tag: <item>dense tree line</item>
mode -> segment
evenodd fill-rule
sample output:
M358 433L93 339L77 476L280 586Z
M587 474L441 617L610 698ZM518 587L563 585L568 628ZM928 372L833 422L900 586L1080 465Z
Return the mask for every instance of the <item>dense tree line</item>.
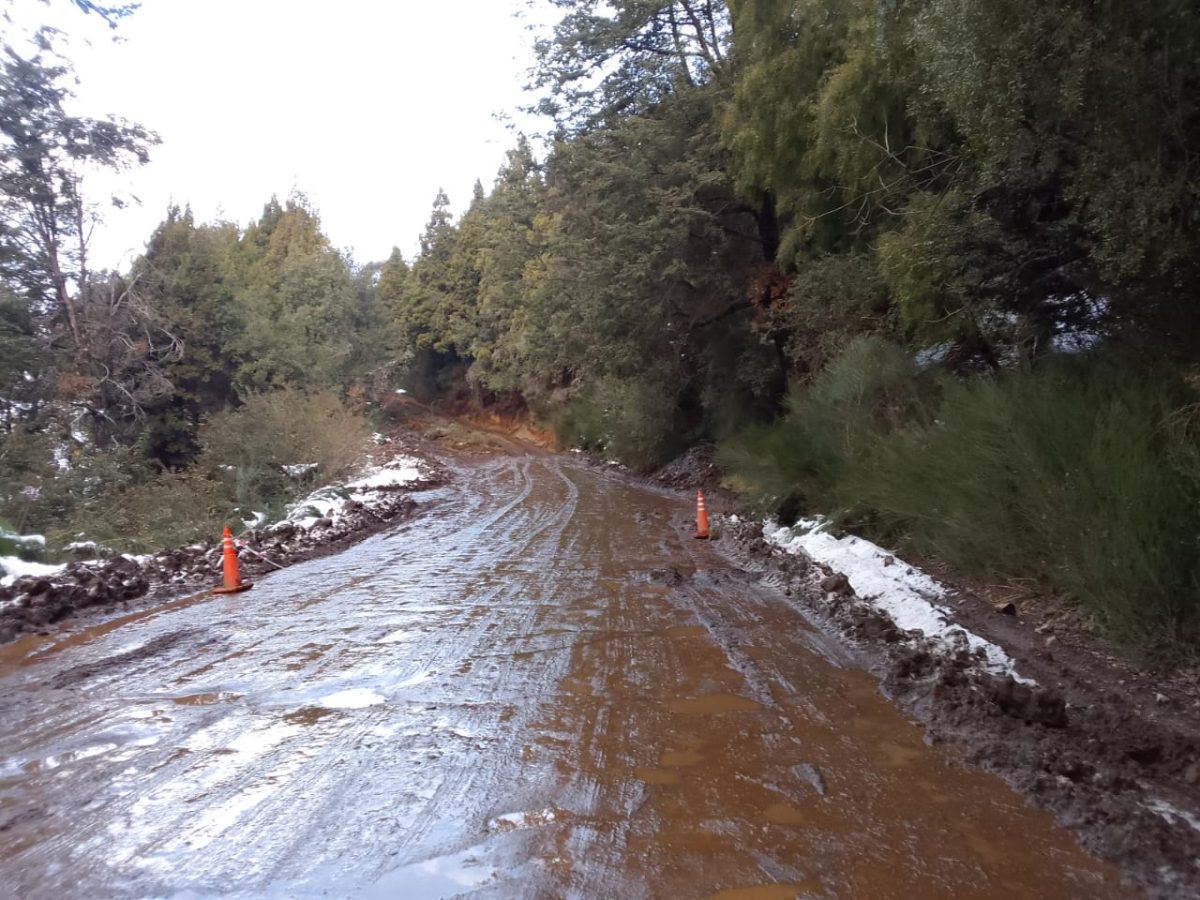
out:
M274 388L347 388L377 366L393 365L422 396L528 410L569 443L600 449L647 469L696 441L717 440L746 493L784 515L805 506L841 507L856 523L981 569L988 566L963 534L981 530L979 496L1010 497L992 533L1061 534L1071 522L1047 524L1046 485L1074 485L1051 505L1139 547L1125 569L1144 573L1125 586L1083 545L1063 546L1056 561L1007 559L1000 574L1033 574L1077 596L1121 583L1122 616L1162 594L1161 627L1194 621L1200 562L1167 533L1192 532L1200 488L1196 475L1194 370L1200 333L1193 288L1200 251L1200 8L1188 0L1066 2L1062 0L549 0L562 15L538 43L530 107L546 117L548 134L517 141L490 187L479 184L458 220L439 190L416 256L358 265L332 247L303 197L271 202L249 227L195 223L189 211L172 208L129 273L92 272L87 259L90 207L78 176L80 164L121 167L144 161L157 138L130 122L73 118L64 110L66 71L49 46L29 59L5 48L0 116L0 433L52 432L100 447L127 447L164 470L185 469L197 455L204 418ZM937 520L923 496L947 509L972 496L952 535L919 523ZM1136 422L1137 446L1109 444L1118 421ZM1166 510L1151 524L1121 512L1140 504ZM922 496L897 497L888 485L928 483ZM1028 433L1025 455L992 438ZM965 463L964 447L988 446L991 457ZM129 8L96 8L114 21ZM962 483L936 475L957 466Z
M1118 3L802 0L557 2L563 20L540 46L539 106L555 123L546 158L537 162L522 141L488 194L478 190L469 210L452 226L441 196L398 304L400 345L429 369L431 352L478 391L517 392L541 412L555 415L568 397L594 399L613 436L641 428L635 457L648 464L685 441L774 408L786 382L811 378L856 335L880 334L926 352L960 374L1033 365L1054 352L1119 339L1191 360L1197 346L1192 288L1197 248L1200 13L1188 2L1161 0L1134 9Z
M440 195L417 258L393 276L398 347L421 388L483 402L526 403L568 443L596 448L647 469L696 440L715 440L734 486L765 510L787 518L805 509L991 578L1032 579L1076 599L1130 637L1156 642L1192 639L1200 620L1200 559L1191 536L1200 529L1195 372L1200 345L1194 287L1200 248L1200 9L1185 0L1146 3L922 0L553 0L563 18L539 46L535 105L555 123L539 160L519 143L488 194L481 189L456 224Z
M1190 361L1196 345L1191 287L1197 256L1198 12L1183 0L1158 0L1133 12L1123 4L830 0L624 0L553 0L563 17L539 43L533 102L554 123L541 155L522 137L488 191L480 185L457 223L440 192L416 257L358 267L332 247L303 198L271 203L249 228L195 223L187 210L171 210L130 273L92 272L87 263L90 207L78 177L80 163L118 167L143 162L157 138L139 125L67 115L65 69L49 48L34 58L3 55L3 231L0 235L6 427L43 409L50 397L66 402L96 442L144 440L152 457L171 467L187 463L198 419L250 392L281 385L340 386L371 363L398 358L429 391L469 391L480 402L518 400L547 420L563 416L625 443L626 455L648 465L688 442L776 412L787 384L810 380L856 335L885 335L964 373L1031 365L1054 351L1120 338Z

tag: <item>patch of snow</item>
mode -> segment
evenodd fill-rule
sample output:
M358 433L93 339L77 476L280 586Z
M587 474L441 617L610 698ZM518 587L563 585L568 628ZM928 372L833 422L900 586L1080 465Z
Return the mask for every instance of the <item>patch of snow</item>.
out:
M227 749L239 753L254 757L260 756L290 738L300 733L301 729L298 725L282 724L276 724L268 727L244 732L238 735L227 744Z
M372 436L372 440L375 445L380 446L385 445L389 443L389 439L381 433L374 433Z
M951 612L939 603L946 598L947 589L925 573L871 542L853 535L837 538L826 532L822 518L802 520L795 528L782 527L770 521L764 523L764 536L768 542L791 554L801 552L845 575L858 596L888 616L900 630L920 630L926 637L950 643L964 640L971 651L981 650L986 657L988 670L996 674L1007 674L1026 685L1036 683L1017 674L1014 662L1002 648L951 622Z
M319 468L319 463L306 463L308 464L285 465L281 466L282 471L292 478L298 478L313 472Z
M395 688L404 688L415 687L428 681L437 673L430 671L422 671L396 684Z
M321 518L330 518L343 507L347 498L341 488L327 486L319 489L288 507L287 520L298 527L309 529Z
M404 389L399 389L399 388L394 392L398 395L404 395L408 392Z
M360 709L382 704L386 702L386 698L375 692L365 688L354 688L335 693L324 698L320 701L322 706L332 709Z
M70 446L65 443L60 443L54 447L52 453L55 466L61 471L68 471L70 468Z
M11 586L18 578L27 576L38 577L51 577L59 574L65 569L65 565L49 565L24 561L17 557L0 557L0 569L4 574L0 579L0 585Z
M411 457L397 457L385 467L371 471L346 485L350 490L358 491L388 488L401 487L419 480L423 476L420 461Z
M44 550L46 543L46 538L41 535L23 535L12 532L0 530L0 539L10 542L25 550L39 551Z
M412 630L408 629L400 629L385 636L376 641L377 644L389 644L405 642L412 639L416 633Z
M914 360L919 368L926 368L944 362L953 346L953 342L947 341L928 346L917 351Z
M1146 806L1172 824L1178 821L1185 823L1195 830L1200 831L1200 818L1193 814L1183 810L1161 799L1152 799Z
M268 516L267 512L256 511L252 511L250 517L242 520L244 525L247 530L254 530L266 523Z
M94 541L74 541L65 545L63 549L68 552L87 551L96 551L99 545Z

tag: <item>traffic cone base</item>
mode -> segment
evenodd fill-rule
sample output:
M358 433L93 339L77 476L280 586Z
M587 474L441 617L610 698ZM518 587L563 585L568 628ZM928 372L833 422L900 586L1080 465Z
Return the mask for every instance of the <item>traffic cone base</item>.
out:
M253 587L253 583L249 582L243 582L232 587L220 587L212 589L211 593L216 594L232 594L246 591Z
M227 526L223 534L222 543L223 583L220 587L213 589L212 594L232 594L248 590L252 587L252 583L241 581L236 552L230 530Z
M708 518L705 500L702 491L697 491L697 507L696 530L694 537L697 539L709 539L710 535Z

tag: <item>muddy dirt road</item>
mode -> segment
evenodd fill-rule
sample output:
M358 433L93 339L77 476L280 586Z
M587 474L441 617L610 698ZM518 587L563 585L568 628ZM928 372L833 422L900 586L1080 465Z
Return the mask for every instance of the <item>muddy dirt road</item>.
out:
M1048 815L1028 808L997 779L959 769L887 704L871 679L776 593L690 537L688 503L562 457L537 456L463 465L450 486L423 496L428 512L343 553L277 572L246 595L185 601L118 621L0 647L0 894L15 897L450 897L789 898L1094 898L1127 896L1112 869L1086 857Z

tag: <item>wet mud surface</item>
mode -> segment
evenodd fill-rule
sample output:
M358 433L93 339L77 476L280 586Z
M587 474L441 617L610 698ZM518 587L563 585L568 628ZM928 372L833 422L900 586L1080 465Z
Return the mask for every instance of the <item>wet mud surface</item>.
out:
M1119 865L1126 878L1154 898L1200 897L1200 738L1190 715L1166 716L1154 701L1147 707L1143 693L1122 688L1127 682L1064 653L1057 655L1020 640L1010 612L992 608L991 619L978 615L958 620L990 639L1000 641L1030 684L988 673L976 654L925 638L920 632L902 632L874 607L855 595L843 575L801 556L789 556L767 545L757 524L741 523L725 530L732 554L782 590L827 630L851 640L865 655L889 697L924 726L931 742L956 747L970 764L1001 775L1023 795L1077 833L1086 849Z
M246 595L184 599L119 620L23 638L0 649L0 885L19 897L344 897L1095 898L1135 896L1112 867L1087 856L1047 812L1034 809L996 777L968 770L897 711L842 643L821 632L771 581L733 566L715 547L691 539L690 501L563 457L537 456L462 463L449 484L423 496L435 510L386 529L339 554L300 563L263 579Z

